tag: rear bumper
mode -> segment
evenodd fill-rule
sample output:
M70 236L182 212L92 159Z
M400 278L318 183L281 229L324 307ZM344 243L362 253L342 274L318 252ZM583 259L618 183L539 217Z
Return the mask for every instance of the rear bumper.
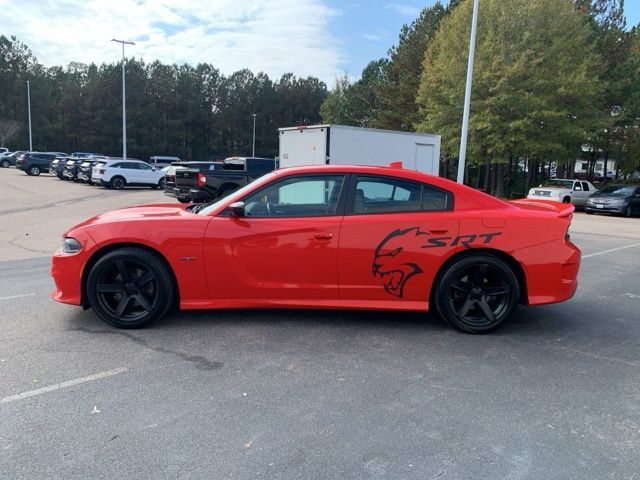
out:
M179 188L176 187L172 188L166 188L165 191L165 195L175 198L185 200L190 200L191 198L189 194L189 190L184 188Z
M581 250L569 240L558 240L542 245L516 251L513 256L520 262L525 272L528 305L542 305L563 302L573 297L578 287L578 276L581 260Z
M206 203L210 202L214 199L212 195L205 191L197 189L189 189L189 196L192 202L197 203Z

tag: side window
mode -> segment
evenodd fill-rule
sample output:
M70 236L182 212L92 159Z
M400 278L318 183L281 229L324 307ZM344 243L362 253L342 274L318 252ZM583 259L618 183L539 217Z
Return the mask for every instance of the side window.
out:
M574 185L574 191L582 191L582 186L581 188L580 182L575 182Z
M409 212L422 210L422 188L421 184L409 182L403 180L385 177L368 177L362 176L357 179L354 201L353 210L355 214L389 213L394 212Z
M140 170L151 170L152 168L151 166L145 163L136 163L136 164Z
M113 164L108 166L108 167L113 168L122 168L122 163L117 163Z
M582 182L582 185L583 189L585 192L590 191L589 186L590 185L586 182Z
M245 213L247 217L294 217L327 216L336 214L339 200L345 177L341 175L297 177L279 181L266 187L244 199L245 207Z

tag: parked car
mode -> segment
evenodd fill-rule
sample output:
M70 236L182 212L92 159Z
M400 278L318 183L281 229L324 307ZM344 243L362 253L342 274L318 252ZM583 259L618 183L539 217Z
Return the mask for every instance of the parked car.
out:
M92 172L94 167L100 164L105 164L101 160L107 157L93 157L90 159L84 159L82 163L77 167L78 169L77 177L80 182L87 183L90 185L95 185L92 176Z
M182 175L182 172L186 169L197 169L201 172L218 167L219 169L222 165L222 162L215 162L211 161L199 162L191 161L193 162L176 162L170 165L165 176L164 188L166 195L176 198L182 203L189 203L191 200L189 193L190 187L176 188L176 176Z
M182 202L206 203L228 195L237 189L251 182L277 168L277 161L273 159L252 157L230 157L219 163L215 163L205 170L194 168L180 170L180 174L176 176L176 185L172 195Z
M587 198L598 190L590 182L582 180L564 179L551 179L542 185L530 189L527 199L537 199L552 200L564 203L572 203L577 207L584 207L587 201Z
M65 153L57 152L29 152L19 156L16 162L16 168L25 171L28 175L37 176L44 172L45 173L49 172L51 162L57 157L66 155Z
M597 213L612 213L624 215L628 217L635 215L640 215L640 187L635 185L626 185L608 185L592 195L588 198L585 208L586 213L590 214Z
M77 157L73 156L66 160L62 168L62 177L67 180L71 180L76 182L79 181L79 177L78 177L80 165L87 161L94 156Z
M181 158L174 156L161 156L155 155L157 156L151 156L149 160L149 164L162 168L176 162L181 162Z
M61 180L66 180L63 174L63 170L65 165L68 160L72 158L72 157L66 155L64 156L59 156L53 159L51 162L49 170L49 174L56 176Z
M0 155L2 155L10 153L8 148L2 147L0 147Z
M21 155L28 152L24 151L16 151L14 152L0 155L0 168L8 168L16 165L17 158Z
M126 161L121 158L117 159L111 158L103 160L92 169L92 178L94 182L98 182L105 187L120 190L127 186L148 186L152 188L163 188L164 182L164 172L142 161L128 158Z
M523 200L506 202L446 179L399 168L344 165L324 165L279 169L209 205L152 205L126 208L93 217L64 232L61 248L53 256L51 272L56 286L52 296L57 301L93 309L103 321L120 328L138 328L162 317L174 303L183 309L312 307L417 311L437 310L442 318L460 330L473 333L489 332L508 321L518 304L535 305L563 302L575 295L581 254L567 234L575 206L556 202Z

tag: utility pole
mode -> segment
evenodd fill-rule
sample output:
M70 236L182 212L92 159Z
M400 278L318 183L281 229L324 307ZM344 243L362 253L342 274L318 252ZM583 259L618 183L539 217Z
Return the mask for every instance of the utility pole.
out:
M33 151L32 142L32 134L31 113L30 92L30 82L26 81L27 88L28 108L28 116L29 138L29 151Z
M125 77L125 44L130 45L135 45L135 43L133 42L121 40L113 39L111 41L119 43L122 45L122 113L123 148L123 159L126 160L127 158L127 148L126 125L126 100Z
M471 94L476 38L479 3L479 0L474 0L473 9L471 33L468 62L465 95L463 118L461 137L457 178L457 182L461 184L464 183L464 178L466 162L466 156L468 132L470 110Z
M257 114L255 113L252 114L253 118L253 131L252 150L252 157L255 157L255 142L256 122L256 118Z

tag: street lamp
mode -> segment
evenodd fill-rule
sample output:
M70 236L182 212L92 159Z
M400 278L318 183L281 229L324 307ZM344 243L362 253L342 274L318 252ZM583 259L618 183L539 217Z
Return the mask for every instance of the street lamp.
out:
M135 42L126 41L122 40L112 39L112 42L120 43L122 46L122 105L123 109L122 118L123 142L123 159L126 160L127 158L127 150L126 127L126 101L125 78L125 55L124 50L125 44L130 45L135 45Z
M473 9L471 34L467 70L467 74L464 107L459 158L457 177L457 182L461 184L464 182L468 131L470 108L472 80L473 78L473 70L475 51L477 25L479 4L479 0L474 0Z
M257 114L255 113L252 114L253 118L253 131L252 150L252 157L255 157L255 142L256 122L256 118Z
M30 82L26 81L27 90L28 106L28 115L29 137L29 151L33 151L32 142L32 134L31 117L31 113L30 92Z

